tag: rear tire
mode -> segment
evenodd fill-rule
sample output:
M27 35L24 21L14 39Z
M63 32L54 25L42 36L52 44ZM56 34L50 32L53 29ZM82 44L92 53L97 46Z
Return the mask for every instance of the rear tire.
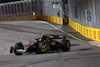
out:
M50 51L50 44L49 43L45 43L46 51L46 53L49 53Z
M42 46L44 46L44 42L40 42L39 45L39 49L38 49L34 52L37 54L42 54L43 52L42 53L42 49L43 51Z
M41 53L48 53L50 50L50 45L48 43L42 42L39 44L39 48L41 51Z
M63 52L68 51L70 51L71 45L69 40L62 40L61 43L61 48Z

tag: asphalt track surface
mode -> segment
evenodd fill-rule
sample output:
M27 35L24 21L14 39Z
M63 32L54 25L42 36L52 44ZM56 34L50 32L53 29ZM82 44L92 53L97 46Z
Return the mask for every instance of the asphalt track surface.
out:
M87 43L87 41L81 40L75 37L60 29L62 26L54 24L54 25L51 24L47 22L43 21L15 21L11 22L0 22L0 67L100 67L100 48L98 47L93 46ZM49 53L45 54L35 54L33 53L29 54L31 53L24 54L21 56L17 56L13 54L9 54L10 46L12 46L17 42L21 42L19 41L23 42L23 44L27 45L29 41L35 41L35 38L37 38L41 37L41 33L49 34L49 35L53 34L58 35L66 35L67 37L71 42L71 50L68 52Z

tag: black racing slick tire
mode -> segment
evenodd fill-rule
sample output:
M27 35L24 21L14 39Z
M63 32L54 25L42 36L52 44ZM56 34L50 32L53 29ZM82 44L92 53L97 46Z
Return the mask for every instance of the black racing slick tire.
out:
M50 44L49 43L45 43L46 51L48 54L50 50Z
M24 47L22 43L20 42L21 43L16 43L14 47L14 51L15 55L22 55L24 53L16 51L19 49L24 49Z
M71 45L69 40L62 40L61 43L61 48L63 52L68 51L70 51Z
M37 54L42 54L43 52L42 53L42 49L43 51L42 46L44 46L44 42L40 42L39 45L39 49L34 52Z
M40 48L42 53L48 53L50 51L50 47L49 43L42 42L39 44L39 48Z

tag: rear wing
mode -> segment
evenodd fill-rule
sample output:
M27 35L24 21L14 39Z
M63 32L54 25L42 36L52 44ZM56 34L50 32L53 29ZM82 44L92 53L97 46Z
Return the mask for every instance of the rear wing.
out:
M66 35L49 35L49 38L52 39L65 39L66 37Z

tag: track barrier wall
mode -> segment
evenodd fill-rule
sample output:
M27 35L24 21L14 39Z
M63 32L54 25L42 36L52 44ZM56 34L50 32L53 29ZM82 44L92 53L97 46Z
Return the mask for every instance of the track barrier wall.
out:
M17 17L5 18L1 18L0 21L19 21L32 20L42 20L51 22L56 23L62 25L63 25L63 19L59 17L49 16L36 15L31 15L29 16L23 16Z
M0 18L0 21L18 21L31 20L35 20L36 18L36 16L35 16L29 15L31 16L24 16L16 17L4 18Z
M59 17L49 16L36 15L37 20L42 20L55 23L62 25L63 25L63 19Z
M74 29L80 33L84 36L86 37L97 41L100 42L100 29L87 27L83 26L76 22L70 19L69 20L69 25Z

